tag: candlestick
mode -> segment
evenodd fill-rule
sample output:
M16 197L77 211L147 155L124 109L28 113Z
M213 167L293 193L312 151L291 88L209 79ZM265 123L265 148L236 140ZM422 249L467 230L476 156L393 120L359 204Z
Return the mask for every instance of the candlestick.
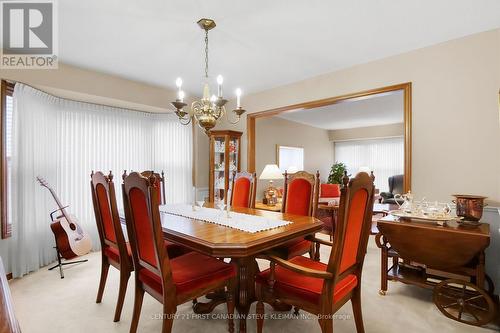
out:
M196 188L194 185L192 189L193 191L193 192L192 209L194 212L196 209Z

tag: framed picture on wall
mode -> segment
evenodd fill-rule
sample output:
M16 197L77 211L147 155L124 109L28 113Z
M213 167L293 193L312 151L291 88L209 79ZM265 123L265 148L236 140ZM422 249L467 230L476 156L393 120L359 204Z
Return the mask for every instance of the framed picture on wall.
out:
M304 170L304 148L300 147L296 147L288 146L277 145L277 164L282 172L294 173L298 171Z

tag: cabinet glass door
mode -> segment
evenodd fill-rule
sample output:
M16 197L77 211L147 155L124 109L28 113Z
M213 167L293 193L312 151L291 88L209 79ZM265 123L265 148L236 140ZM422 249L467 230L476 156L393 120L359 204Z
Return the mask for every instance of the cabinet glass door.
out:
M214 172L214 199L220 198L224 199L226 178L225 175L225 137L214 137L214 164L213 168Z
M229 143L229 175L230 183L232 180L234 171L238 172L238 163L239 163L238 159L239 153L238 148L239 150L238 139L236 138L230 138Z

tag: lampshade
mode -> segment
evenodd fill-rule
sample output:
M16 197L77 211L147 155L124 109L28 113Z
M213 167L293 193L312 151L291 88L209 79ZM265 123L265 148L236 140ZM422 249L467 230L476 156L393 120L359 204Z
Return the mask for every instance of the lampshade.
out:
M282 179L284 178L281 171L277 165L275 164L269 164L267 165L266 165L259 178L259 179L264 180L273 180Z

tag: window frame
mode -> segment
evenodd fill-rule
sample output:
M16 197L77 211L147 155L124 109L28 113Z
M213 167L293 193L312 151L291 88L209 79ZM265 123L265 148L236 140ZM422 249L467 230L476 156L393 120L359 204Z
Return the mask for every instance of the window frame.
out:
M5 131L6 133L6 118L7 96L13 96L14 88L14 84L5 80L1 80L1 95L0 102L1 106L0 125L0 152L1 156L0 171L0 211L1 233L1 239L6 239L12 237L12 226L8 223L7 206L8 208L7 197L8 196L7 189L7 167L6 144Z

